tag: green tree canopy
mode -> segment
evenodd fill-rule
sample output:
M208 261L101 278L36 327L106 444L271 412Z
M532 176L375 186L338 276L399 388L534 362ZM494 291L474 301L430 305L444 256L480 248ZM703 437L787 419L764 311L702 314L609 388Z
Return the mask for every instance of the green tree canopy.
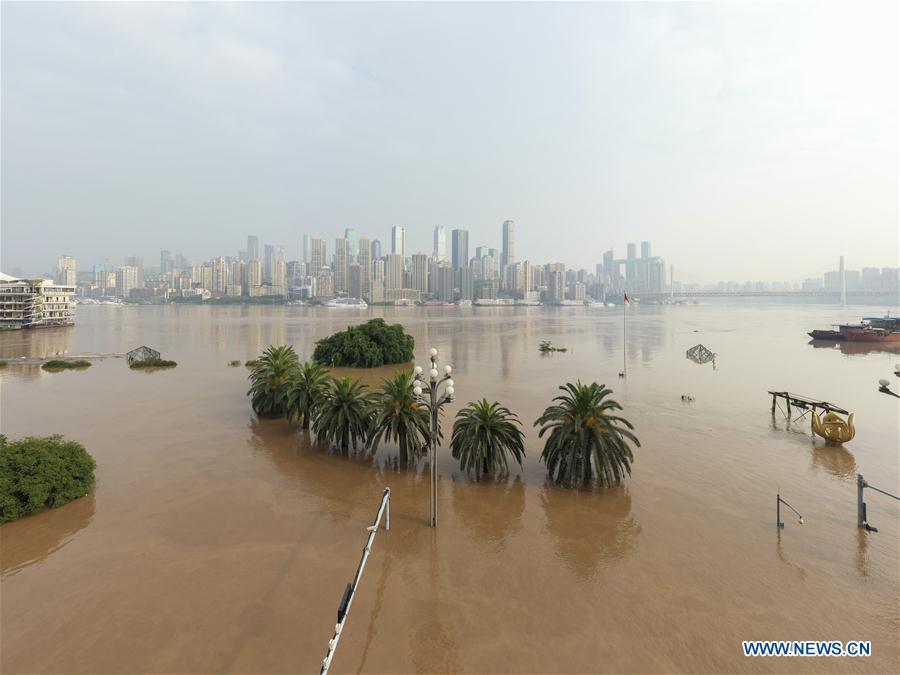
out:
M360 325L350 327L318 342L313 355L315 361L325 366L370 368L390 364L406 363L412 360L414 355L414 338L405 333L401 324L388 325L382 318L377 318Z

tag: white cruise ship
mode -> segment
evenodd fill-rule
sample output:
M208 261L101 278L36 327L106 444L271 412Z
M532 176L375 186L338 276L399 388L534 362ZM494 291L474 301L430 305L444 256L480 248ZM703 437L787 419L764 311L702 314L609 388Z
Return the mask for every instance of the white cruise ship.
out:
M367 308L368 306L366 302L357 298L336 298L325 304L326 307L335 308Z

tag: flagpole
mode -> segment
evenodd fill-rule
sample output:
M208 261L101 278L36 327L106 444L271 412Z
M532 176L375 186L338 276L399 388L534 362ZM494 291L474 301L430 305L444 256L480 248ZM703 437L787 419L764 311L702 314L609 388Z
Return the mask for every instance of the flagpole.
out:
M623 298L623 375L627 373L627 353L626 330L626 308L628 303L627 298L627 292Z

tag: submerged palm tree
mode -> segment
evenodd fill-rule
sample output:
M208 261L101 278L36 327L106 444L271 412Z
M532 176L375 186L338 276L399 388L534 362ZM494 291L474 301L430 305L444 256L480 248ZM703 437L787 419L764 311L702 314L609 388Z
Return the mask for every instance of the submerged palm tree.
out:
M634 425L622 418L608 413L623 409L616 401L608 397L613 391L594 382L586 386L579 381L575 384L569 383L559 388L565 393L552 399L557 403L548 407L534 425L543 425L539 433L540 438L550 432L541 456L552 478L558 485L575 486L585 483L595 477L603 487L618 484L626 473L630 475L633 456L629 442L640 448L640 443L631 431Z
M368 440L370 449L376 450L380 442L397 442L400 450L400 457L403 462L416 462L422 454L424 445L429 441L429 417L427 407L416 400L414 392L414 378L411 372L399 371L392 380L386 378L381 385L381 390L375 402L375 412Z
M331 378L320 364L313 362L307 362L299 365L289 384L287 403L287 415L289 419L302 419L302 429L308 429L324 399Z
M318 414L313 422L313 429L318 438L346 452L352 446L355 450L359 442L366 442L372 411L371 401L365 386L351 377L331 379L325 393Z
M485 399L470 403L456 415L451 441L452 456L460 461L460 467L467 471L475 470L476 478L480 480L482 474L508 473L508 454L521 465L525 454L524 443L524 432L519 428L521 424L515 414L497 402L490 403Z
M249 376L251 387L247 394L251 397L251 403L254 411L261 417L276 417L286 415L289 383L295 373L299 362L297 355L292 346L287 345L275 347L271 346L257 359Z

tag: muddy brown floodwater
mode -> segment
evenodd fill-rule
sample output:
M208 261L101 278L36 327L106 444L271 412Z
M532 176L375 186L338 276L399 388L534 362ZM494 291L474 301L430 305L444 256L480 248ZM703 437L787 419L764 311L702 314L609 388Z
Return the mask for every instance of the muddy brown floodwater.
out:
M180 363L173 371L131 372L120 358L103 360L83 372L45 373L36 366L10 365L2 371L2 432L10 436L59 433L83 443L98 461L96 490L83 500L0 527L2 550L0 668L5 673L82 673L317 672L334 626L337 603L354 570L384 486L392 488L392 529L378 536L333 664L333 673L473 672L898 672L900 507L888 498L868 493L869 519L881 532L868 534L856 529L855 474L898 493L898 399L877 392L878 378L893 378L897 352L809 346L804 331L884 311L880 308L749 304L633 308L629 313L628 379L622 380L622 310L567 308L386 309L352 310L246 307L80 307L75 328L0 334L0 359L84 352L121 352L145 343ZM527 427L527 461L506 480L477 484L459 471L445 445L439 457L439 527L429 529L427 465L401 469L390 445L371 458L325 452L284 421L257 421L247 404L247 370L227 363L253 357L270 343L291 343L307 358L315 340L374 315L401 322L414 337L420 361L432 345L454 368L458 404L482 397L499 400L521 416ZM641 439L632 475L621 488L571 492L548 484L533 422L567 379L610 384ZM808 420L790 427L769 413L771 388L821 397L856 412L857 437L841 449L810 437ZM870 658L744 658L741 640L872 640ZM783 532L774 526L777 491L806 516L803 527L788 512ZM700 341L718 353L716 367L689 362L684 351ZM570 351L542 357L536 349L544 338ZM389 372L363 373L372 385Z

